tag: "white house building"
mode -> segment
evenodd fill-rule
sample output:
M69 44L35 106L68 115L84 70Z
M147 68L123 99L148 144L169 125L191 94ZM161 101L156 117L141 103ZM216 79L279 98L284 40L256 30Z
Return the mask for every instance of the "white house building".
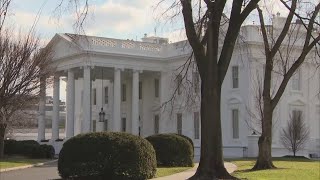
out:
M192 64L186 74L186 62L189 58L192 50L186 40L170 44L167 38L151 37L146 36L140 41L126 40L70 34L56 34L48 45L53 46L54 54L52 66L56 68L53 97L52 136L46 137L44 131L44 89L39 103L40 107L38 141L50 139L49 143L53 144L58 153L63 142L54 141L59 138L58 117L60 78L64 77L67 84L66 95L66 139L81 133L100 131L122 131L127 132L145 137L153 134L170 132L183 134L191 138L195 145L196 155L199 155L200 139L200 80L198 73ZM247 25L242 27L241 34L241 39L235 49L230 66L222 88L222 124L224 157L233 157L256 156L258 151L257 146L257 135L252 135L253 131L252 127L257 127L253 122L252 112L255 106L255 96L256 78L262 74L264 66L264 56L262 36L258 25ZM314 60L319 60L315 53L311 52L307 60L290 82L274 114L275 124L273 134L273 156L280 156L290 154L281 144L280 137L281 128L285 126L290 116L296 112L302 113L310 128L310 139L301 154L307 156L311 154L320 154L320 102L319 98L320 82L320 70L315 67ZM281 26L282 18L276 16L272 27L274 32ZM274 78L275 86L278 81ZM212 127L213 132L216 127Z

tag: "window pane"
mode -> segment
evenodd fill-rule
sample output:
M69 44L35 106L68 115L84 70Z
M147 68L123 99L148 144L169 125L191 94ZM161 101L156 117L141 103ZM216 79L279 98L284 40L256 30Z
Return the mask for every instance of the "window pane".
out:
M122 132L126 132L126 118L122 118Z
M199 139L200 134L199 132L200 128L199 130L200 125L199 122L200 124L199 119L199 112L194 112L194 137L195 139Z
M126 101L126 84L122 84L122 101Z
M105 119L104 126L104 131L108 131L108 119Z
M109 98L108 99L109 95L108 97L109 93L108 87L105 87L105 104L108 104L109 100L108 102Z
M155 115L154 120L154 133L157 134L159 133L159 115Z
M177 132L178 134L182 134L182 115L183 114L179 113L177 115Z
M93 125L92 123L93 132L96 132L96 122L97 124L96 120L94 120L92 121Z
M142 99L142 83L143 82L139 81L139 99Z
M232 80L233 86L231 87L235 88L238 88L239 86L239 70L238 66L233 66L232 69Z
M155 81L155 87L154 85L155 91L155 96L156 98L159 97L159 79L155 79L154 83Z
M83 106L83 90L81 90L81 106Z
M232 112L232 121L233 133L233 137L234 139L238 139L239 137L239 113L238 109L233 109Z

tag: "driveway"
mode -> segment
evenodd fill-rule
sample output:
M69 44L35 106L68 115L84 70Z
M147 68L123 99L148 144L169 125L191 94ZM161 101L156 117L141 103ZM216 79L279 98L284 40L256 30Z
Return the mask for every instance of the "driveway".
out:
M1 172L0 175L0 180L43 180L54 179L58 179L61 177L58 175L57 166L57 162L55 162L41 166L23 169L19 170L15 170L6 172Z

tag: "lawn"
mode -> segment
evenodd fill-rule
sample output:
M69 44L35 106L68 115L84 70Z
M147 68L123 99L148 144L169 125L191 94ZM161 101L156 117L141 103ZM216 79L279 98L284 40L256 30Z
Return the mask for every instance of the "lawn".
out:
M167 176L178 173L184 171L188 170L189 169L193 167L159 167L157 168L156 177L160 177Z
M268 170L252 171L249 170L255 165L255 159L249 159L231 160L231 162L237 165L238 169L231 175L233 175L241 179L258 180L282 179L287 180L299 180L297 179L311 180L315 179L316 180L320 179L320 161L314 161L306 159L279 158L275 158L273 161L277 169Z
M48 161L47 159L32 159L20 156L13 156L15 157L9 156L11 157L6 157L0 160L0 169L3 169L16 167L28 165L35 164L43 162Z

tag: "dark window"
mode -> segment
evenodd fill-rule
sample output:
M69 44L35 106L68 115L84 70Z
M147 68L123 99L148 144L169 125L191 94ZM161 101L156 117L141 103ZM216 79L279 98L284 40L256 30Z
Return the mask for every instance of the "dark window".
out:
M139 81L139 99L142 99L142 81Z
M234 139L238 139L239 137L239 110L237 109L233 109L232 112L232 123L233 133L233 137Z
M122 84L122 101L126 101L126 84Z
M126 132L126 118L124 118L126 117L122 118L122 132Z
M239 86L239 70L238 66L233 66L232 69L232 87L234 88L238 88Z
M181 95L182 91L181 89L182 83L182 77L180 73L179 76L178 74L176 81L177 79L177 87L178 95Z
M194 137L195 139L199 139L200 134L199 130L200 132L200 123L199 118L200 120L199 116L199 112L194 112Z
M93 105L96 105L97 101L96 102L97 98L97 93L96 89L93 89Z
M159 133L159 115L155 115L154 120L154 133L157 134Z
M154 86L155 90L155 97L158 98L159 96L159 79L155 79L154 84L155 82Z
M177 115L177 133L181 135L182 133L182 115L183 114L179 113Z
M106 87L105 86L105 90L104 88L105 92L104 96L105 94L104 98L105 104L108 104L109 100L109 95L108 97L109 93L109 89L110 88Z
M92 121L93 125L92 123L93 132L96 132L96 122L97 124L96 120L94 120Z
M193 72L193 80L194 92L197 93L199 92L199 77L200 79L199 74L198 72Z

